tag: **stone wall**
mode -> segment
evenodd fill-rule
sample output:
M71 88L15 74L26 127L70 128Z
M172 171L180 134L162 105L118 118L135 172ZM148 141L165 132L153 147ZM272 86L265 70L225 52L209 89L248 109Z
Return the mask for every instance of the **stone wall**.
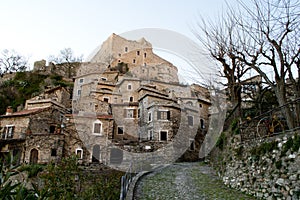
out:
M299 150L300 142L300 138L299 131L295 132L275 136L271 138L258 139L242 143L233 143L231 147L234 153L226 164L226 168L223 177L224 184L263 199L300 199L300 148Z
M63 157L64 139L64 135L58 134L48 134L38 135L32 134L26 136L24 158L23 162L26 163L30 163L31 161L31 154L33 150L37 150L38 153L37 158L37 163L42 164L48 163L51 161L57 162L58 161Z

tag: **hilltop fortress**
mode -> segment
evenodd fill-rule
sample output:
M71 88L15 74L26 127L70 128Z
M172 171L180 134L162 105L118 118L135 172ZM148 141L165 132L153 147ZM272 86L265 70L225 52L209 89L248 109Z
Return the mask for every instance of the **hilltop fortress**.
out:
M204 87L194 84L190 86L179 83L177 68L171 63L153 53L151 44L143 38L137 41L127 40L113 33L89 59L88 62L76 63L73 74L74 85L73 94L71 95L72 109L70 108L69 99L65 98L67 91L60 87L52 89L43 94L28 100L25 109L19 112L12 113L11 109L4 115L0 117L1 127L4 127L2 141L2 152L11 152L21 155L20 161L32 163L46 163L52 160L58 161L63 157L74 153L78 155L80 163L102 163L114 165L126 165L131 161L144 156L147 160L148 152L166 162L174 161L180 157L185 160L197 160L200 147L208 128L210 97L208 90ZM34 70L48 73L50 68L40 66L37 62ZM40 119L40 115L48 120L42 120L43 129L34 119ZM17 143L12 145L14 139Z

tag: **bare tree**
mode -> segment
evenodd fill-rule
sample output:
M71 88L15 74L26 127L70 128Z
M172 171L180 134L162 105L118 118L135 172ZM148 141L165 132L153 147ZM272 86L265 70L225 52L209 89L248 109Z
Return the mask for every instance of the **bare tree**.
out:
M5 49L5 51L4 49L0 58L0 74L1 78L5 73L17 72L20 71L25 71L27 68L28 63L25 57L13 50L9 50Z
M242 5L243 10L247 17L242 21L236 18L236 21L240 28L251 37L251 45L245 43L243 52L240 52L241 61L257 71L271 88L275 92L279 106L284 106L282 112L287 121L289 128L294 128L296 125L294 118L299 114L299 109L294 112L292 108L285 106L288 102L288 90L287 86L289 84L294 94L294 98L300 98L300 82L299 78L300 72L299 68L300 58L300 23L300 4L299 0L252 0L253 7L246 5L243 1L239 0L240 5Z
M242 51L243 45L241 38L243 37L242 33L239 28L235 21L235 18L229 15L224 16L226 17L221 17L218 21L214 22L210 21L206 21L202 18L198 24L198 29L194 29L194 33L199 40L204 46L209 53L209 55L221 65L221 69L220 72L221 76L225 77L227 81L226 85L228 89L229 100L232 104L232 108L234 111L234 117L241 117L241 94L242 84L241 86L242 79L245 74L250 68L243 62L241 62L239 52Z
M70 48L66 48L62 50L61 50L59 55L58 56L54 56L54 55L49 56L49 61L55 64L64 64L67 66L67 70L68 78L71 78L72 74L72 68L74 68L74 63L82 62L83 56L83 55L76 57L74 54L73 50Z

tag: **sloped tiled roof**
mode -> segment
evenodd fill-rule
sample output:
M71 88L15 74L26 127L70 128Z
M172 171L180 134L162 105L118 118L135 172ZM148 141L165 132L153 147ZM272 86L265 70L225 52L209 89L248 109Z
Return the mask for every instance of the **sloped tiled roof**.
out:
M49 109L51 107L47 107L43 108L29 109L23 110L16 112L13 113L8 115L1 115L0 118L13 117L20 116L24 116L38 113Z

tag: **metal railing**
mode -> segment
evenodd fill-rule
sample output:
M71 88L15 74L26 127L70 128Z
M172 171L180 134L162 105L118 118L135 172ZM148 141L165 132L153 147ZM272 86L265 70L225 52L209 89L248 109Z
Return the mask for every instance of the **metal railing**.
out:
M128 190L133 178L133 177L137 174L133 172L133 163L131 163L128 169L125 174L121 178L121 185L120 200L124 200L126 197Z
M300 127L300 113L298 112L300 108L300 98L290 102L282 106L277 107L253 118L247 120L240 124L241 136L241 140L247 140L255 138L268 137L281 133L287 132L288 131L292 131ZM293 115L292 118L293 119L292 124L294 124L293 130L289 128L287 120L283 114L285 109L291 109Z

